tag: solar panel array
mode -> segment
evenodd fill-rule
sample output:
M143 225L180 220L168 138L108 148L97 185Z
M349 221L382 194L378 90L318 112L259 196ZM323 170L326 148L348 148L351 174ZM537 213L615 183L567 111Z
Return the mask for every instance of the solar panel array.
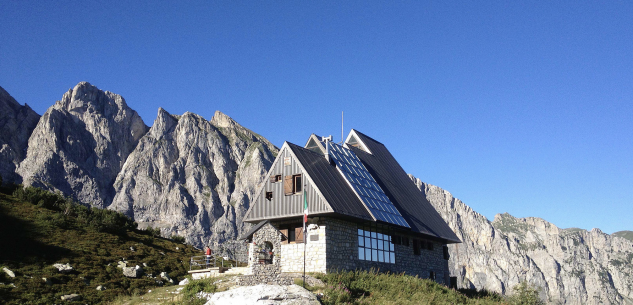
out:
M352 151L330 141L328 144L330 148L329 152L334 161L345 177L350 183L356 192L375 218L382 221L404 227L411 228L374 179L369 173L358 157Z

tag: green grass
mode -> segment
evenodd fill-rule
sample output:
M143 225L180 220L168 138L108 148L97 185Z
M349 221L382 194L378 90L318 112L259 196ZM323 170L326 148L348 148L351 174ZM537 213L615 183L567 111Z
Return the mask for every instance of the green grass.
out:
M503 297L493 293L468 291L460 292L446 287L430 280L402 274L380 273L373 271L346 271L341 272L313 275L324 282L326 286L322 290L324 295L321 300L323 304L505 304Z
M83 299L76 304L91 304L108 302L122 295L141 296L149 290L159 286L156 279L145 276L138 278L126 278L117 266L117 262L125 258L130 266L148 264L144 268L146 275L159 276L160 272L167 272L175 282L187 275L189 256L202 254L193 247L158 237L154 233L136 230L135 223L121 214L112 211L91 209L76 204L60 195L37 190L27 190L21 193L15 188L1 188L0 205L0 265L9 268L17 275L13 279L0 272L0 282L7 284L0 286L0 304L48 304L61 303L60 296L75 293L81 295ZM69 274L59 273L53 263L69 263L75 269ZM107 287L103 292L95 289L100 285ZM45 283L41 278L48 278L49 284ZM8 287L9 282L17 287Z

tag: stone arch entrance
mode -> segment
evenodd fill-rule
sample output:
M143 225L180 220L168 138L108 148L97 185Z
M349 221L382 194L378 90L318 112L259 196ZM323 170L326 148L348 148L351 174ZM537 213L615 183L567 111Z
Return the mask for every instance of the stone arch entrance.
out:
M281 240L286 237L270 223L264 223L252 236L252 241L249 246L249 266L252 272L250 276L241 277L240 284L245 285L250 285L262 283L290 283L288 279L281 277Z

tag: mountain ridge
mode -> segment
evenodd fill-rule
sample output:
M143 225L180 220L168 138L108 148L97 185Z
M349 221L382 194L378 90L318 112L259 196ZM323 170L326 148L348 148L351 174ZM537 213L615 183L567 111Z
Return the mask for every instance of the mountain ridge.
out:
M26 139L22 141L26 154L13 174L24 179L25 184L62 192L88 205L120 211L135 218L141 227L153 227L161 230L163 236L181 235L190 243L200 248L205 245L216 247L230 243L251 226L240 222L279 149L262 136L242 126L227 115L217 110L210 120L188 111L181 115L172 114L160 107L151 127L146 126L135 111L130 108L121 96L82 82L66 93L40 117ZM459 286L508 293L513 286L524 280L542 287L541 296L549 301L575 304L599 301L606 304L630 303L633 286L633 243L626 239L626 232L608 235L595 228L591 231L560 228L538 217L516 218L507 213L499 214L491 221L442 189L410 176L412 180L464 243L451 245L451 258L449 264L452 274L458 277ZM12 126L0 125L3 135ZM5 165L17 159L0 159ZM15 108L16 100L5 103ZM18 115L7 111L17 121Z

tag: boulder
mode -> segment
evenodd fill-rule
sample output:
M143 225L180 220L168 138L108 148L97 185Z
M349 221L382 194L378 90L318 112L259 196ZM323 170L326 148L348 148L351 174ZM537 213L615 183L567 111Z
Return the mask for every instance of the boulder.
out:
M127 277L134 278L136 278L142 276L144 272L143 268L137 265L134 267L123 267L123 275Z
M78 301L82 299L82 297L80 295L76 294L72 294L68 295L65 295L61 296L61 300L64 301Z
M14 278L15 278L15 276L14 272L9 269L5 267L2 269L9 277Z
M207 304L219 305L224 304L230 305L235 304L296 304L315 305L320 304L316 296L309 291L297 285L265 285L262 284L254 286L245 286L218 293L210 294L199 294L207 299Z
M96 290L101 291L106 290L106 287L105 287L101 285L100 285L96 287Z
M172 285L174 282L169 276L166 272L165 272L161 272L160 275L161 278L171 283Z
M183 280L179 282L179 285L183 286L188 284L189 283L189 279L187 278L183 279Z
M53 265L53 266L58 269L59 272L66 273L73 271L73 267L68 263L65 264L57 263Z

